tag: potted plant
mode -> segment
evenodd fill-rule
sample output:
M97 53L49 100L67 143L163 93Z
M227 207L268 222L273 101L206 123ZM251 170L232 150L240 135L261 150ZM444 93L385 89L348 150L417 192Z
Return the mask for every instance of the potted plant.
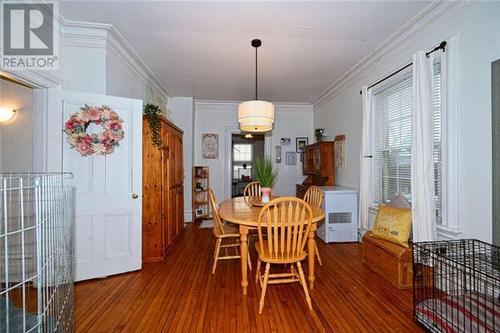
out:
M254 162L255 172L255 178L259 181L261 188L262 202L269 202L271 194L272 188L277 177L277 170L273 168L272 161L269 159L258 159Z
M323 128L319 128L315 129L315 137L317 142L319 142L323 140L324 138L324 133L325 129Z

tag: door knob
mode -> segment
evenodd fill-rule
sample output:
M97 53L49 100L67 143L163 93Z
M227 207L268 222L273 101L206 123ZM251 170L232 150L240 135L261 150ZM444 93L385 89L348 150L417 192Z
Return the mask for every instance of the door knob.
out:
M140 196L138 194L134 193L133 192L132 197L134 199L136 199Z

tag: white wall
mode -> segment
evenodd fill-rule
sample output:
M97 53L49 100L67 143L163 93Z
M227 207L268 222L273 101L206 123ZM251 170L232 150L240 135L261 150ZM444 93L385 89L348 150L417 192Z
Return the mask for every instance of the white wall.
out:
M61 50L63 89L70 90L140 99L147 103L155 103L164 109L168 95L166 90L155 75L130 46L119 32L112 25L99 23L64 21L62 25L62 46Z
M194 140L195 164L210 166L210 184L219 202L230 197L230 180L227 172L228 162L231 158L227 151L228 143L228 134L231 130L238 131L237 112L238 103L219 101L195 101L195 119ZM276 195L295 195L295 183L303 181L302 169L299 156L297 166L285 166L284 161L286 151L295 151L295 137L308 137L311 143L313 135L313 117L311 105L298 105L276 104L274 129L268 136L268 142L267 146L271 149L273 161L275 156L275 146L280 144L280 138L285 137L291 138L291 145L282 147L283 162L275 166L279 169L278 179L273 190ZM204 133L214 133L219 135L219 159L203 159L201 138Z
M194 154L193 145L193 132L194 110L194 102L192 97L173 97L168 99L168 107L172 114L172 121L184 131L183 140L183 153L184 175L184 211L185 221L188 222L192 220L192 170Z
M458 202L456 206L458 223L464 231L458 237L477 238L490 242L492 235L492 220L491 99L491 62L500 58L500 2L482 2L464 5L463 3L445 2L433 5L432 9L401 30L370 56L366 58L332 86L331 90L316 101L314 109L314 127L326 127L331 135L347 134L347 167L337 172L337 184L359 187L359 165L362 107L359 92L362 85L373 83L410 61L412 54L418 50L429 50L443 40L449 40L452 36L455 41L448 46L449 56L456 59L458 65L450 83L457 86L456 96L458 127L458 162L456 166L458 174Z
M0 107L7 107L17 111L14 118L5 123L0 124L0 172L29 172L33 170L33 90L24 86L2 79L0 79Z

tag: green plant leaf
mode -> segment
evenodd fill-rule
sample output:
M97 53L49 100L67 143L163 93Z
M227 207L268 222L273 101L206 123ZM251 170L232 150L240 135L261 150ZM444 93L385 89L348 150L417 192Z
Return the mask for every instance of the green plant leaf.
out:
M161 122L160 117L161 113L159 106L149 103L144 105L144 109L143 111L145 116L147 117L149 126L151 131L151 136L153 144L160 149L162 147L161 128Z
M258 159L254 161L255 175L256 179L260 182L261 187L267 187L272 188L276 180L277 176L277 170L273 167L271 159Z

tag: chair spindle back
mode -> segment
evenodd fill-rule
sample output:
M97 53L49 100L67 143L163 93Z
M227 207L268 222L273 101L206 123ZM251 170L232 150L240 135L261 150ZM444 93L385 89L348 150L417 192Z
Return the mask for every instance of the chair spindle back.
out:
M321 207L323 200L323 196L324 198L323 192L319 186L314 185L309 187L305 194L304 199L307 203L313 207L321 208Z
M273 200L261 209L258 219L258 233L261 253L267 252L272 259L287 260L293 260L304 255L304 249L312 223L312 210L309 204L300 199L292 197L286 197ZM267 232L267 242L264 242L263 233L263 227Z
M261 195L261 187L259 182L257 181L253 182L252 182L247 185L244 190L244 198L245 202L249 203L249 199L252 197L257 197Z
M223 235L224 234L224 230L223 223L220 217L219 212L219 207L213 191L210 187L208 190L209 198L210 203L212 207L213 229L214 234L217 236Z

